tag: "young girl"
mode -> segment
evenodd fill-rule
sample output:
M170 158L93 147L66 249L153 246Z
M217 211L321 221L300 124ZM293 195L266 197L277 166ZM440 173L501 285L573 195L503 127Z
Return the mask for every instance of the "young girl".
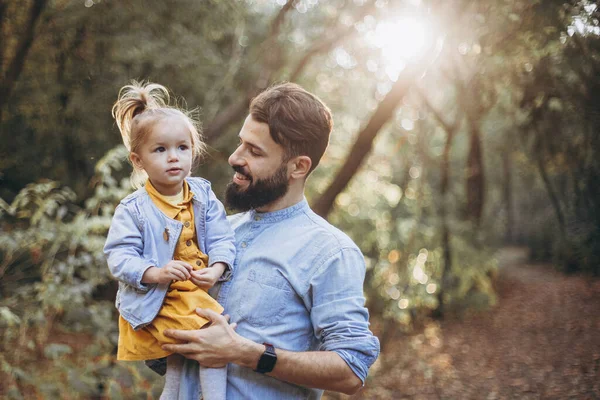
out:
M201 178L188 177L194 162L201 156L204 149L196 123L187 113L168 105L168 90L159 84L142 84L135 82L122 88L112 111L133 165L132 183L138 190L122 200L116 208L104 249L110 271L119 282L116 304L120 314L119 325L118 360L154 360L167 357L166 381L161 399L177 399L183 356L163 351L160 345L175 342L162 334L165 329L198 329L209 322L195 313L196 307L209 308L219 313L224 310L206 291L218 281L230 279L235 256L234 235L226 219L224 209L212 191L209 182ZM226 368L206 368L200 367L200 379L204 400L225 399Z

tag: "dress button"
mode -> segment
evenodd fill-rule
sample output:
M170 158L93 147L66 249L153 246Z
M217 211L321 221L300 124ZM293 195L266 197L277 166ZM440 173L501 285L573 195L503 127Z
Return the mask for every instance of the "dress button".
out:
M247 248L247 243L246 242L242 242L241 245L241 247L245 248L246 246Z
M190 222L188 221L186 221L184 225L187 229L188 228L190 227Z
M197 266L201 266L202 262L199 260L197 260L196 263Z
M192 244L192 242L193 241L190 240L186 241L186 245L189 246L193 245Z

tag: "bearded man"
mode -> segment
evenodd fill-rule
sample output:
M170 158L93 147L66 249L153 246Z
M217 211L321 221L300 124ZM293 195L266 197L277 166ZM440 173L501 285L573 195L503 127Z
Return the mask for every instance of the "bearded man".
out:
M322 101L296 84L286 83L271 87L252 100L248 116L239 134L239 145L228 160L235 172L226 192L226 204L242 212L229 218L235 232L237 254L233 269L233 277L216 288L216 297L229 316L219 315L209 310L197 310L198 314L212 321L208 328L193 331L171 330L164 334L179 340L182 344L165 345L165 349L179 353L208 367L228 366L227 399L320 399L323 389L353 394L363 386L369 369L379 355L379 341L370 331L363 290L365 264L363 255L350 238L311 210L304 195L306 179L317 166L327 146L333 123L330 111ZM189 384L179 398L197 395L197 385Z

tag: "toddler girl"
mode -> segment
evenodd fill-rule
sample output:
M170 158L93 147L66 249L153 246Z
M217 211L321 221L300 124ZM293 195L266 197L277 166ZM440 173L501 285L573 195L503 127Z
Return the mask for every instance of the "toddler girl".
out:
M162 334L165 329L197 329L209 322L195 313L196 307L209 308L219 313L224 310L206 291L218 281L230 279L235 256L234 236L226 217L223 206L214 195L209 182L201 178L188 177L194 162L202 155L204 148L196 123L186 112L168 105L169 96L166 88L157 84L142 84L135 82L121 89L112 111L133 165L132 183L138 190L122 200L116 208L104 249L110 271L119 282L116 304L120 314L117 360L154 360L167 357L166 383L160 399L177 399L183 357L160 349L162 344L175 342ZM226 368L200 368L200 379L204 400L225 399L226 379Z

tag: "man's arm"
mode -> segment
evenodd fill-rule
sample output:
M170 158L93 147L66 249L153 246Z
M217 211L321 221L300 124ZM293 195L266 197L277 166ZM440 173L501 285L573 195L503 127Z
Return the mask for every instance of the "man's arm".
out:
M190 331L182 330L166 330L164 335L188 343L182 344L170 344L162 346L165 350L179 353L208 367L221 367L230 362L255 370L259 360L266 347L262 344L256 343L237 334L234 329L236 324L229 324L227 318L210 310L198 309L197 314L212 321L210 327L199 330ZM277 349L277 362L273 371L267 374L281 380L308 387L336 391L348 394L356 393L362 386L362 382L339 355L332 351L294 352Z

